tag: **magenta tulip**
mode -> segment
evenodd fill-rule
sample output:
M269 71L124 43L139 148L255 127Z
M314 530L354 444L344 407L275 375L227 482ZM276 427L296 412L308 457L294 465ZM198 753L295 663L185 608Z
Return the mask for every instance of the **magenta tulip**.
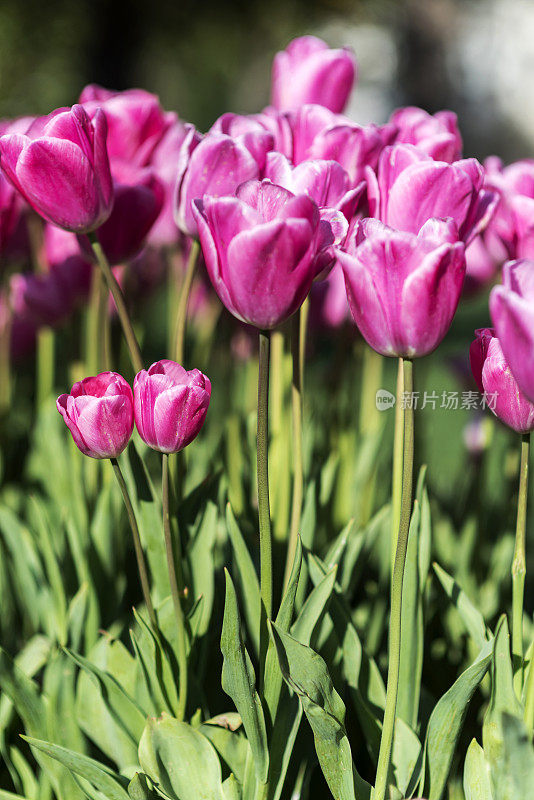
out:
M472 372L480 392L486 396L486 403L500 420L515 431L522 434L534 430L534 404L529 401L520 390L505 358L499 341L493 329L487 328L475 330L475 338L470 347L470 361Z
M208 273L215 289L226 308L239 319L261 329L274 328L293 314L304 301L317 274L318 265L315 261L318 249L334 241L330 231L330 241L323 241L324 228L320 225L319 212L314 202L306 195L295 196L287 190L268 181L250 181L238 187L237 196L217 198L206 196L203 201L195 201L194 210Z
M134 406L135 422L141 438L152 448L163 453L176 453L191 443L198 434L204 423L211 396L211 384L208 378L196 369L188 371L174 361L162 360L154 363L148 370L143 370L137 374L134 380Z
M345 108L356 77L356 61L351 51L347 49L330 49L324 41L314 36L303 36L292 41L285 49L274 56L272 72L271 103L276 109L282 111L294 110L308 103L315 103L326 107L335 112L341 112Z
M506 249L508 258L530 257L530 246L528 242L533 225L534 203L534 159L524 159L505 166L500 158L493 156L486 159L484 163L486 187L498 194L498 202L488 230L494 239L498 238Z
M164 200L162 209L156 221L150 230L147 239L148 243L155 246L172 247L180 240L181 234L178 230L174 217L174 195L178 169L178 161L180 150L188 131L188 127L177 119L167 130L153 151L150 161L150 166L160 181L164 190Z
M534 402L534 261L521 260L506 263L503 269L503 284L494 288L491 293L489 305L492 322L507 362L519 387L529 400Z
M62 394L57 401L57 407L71 433L75 443L83 454L99 459L117 457L126 447L133 431L133 397L131 388L121 375L113 372L105 372L93 377L88 377L74 384L70 394Z
M0 175L0 255L4 255L10 240L14 233L20 219L22 200L19 194L1 172Z
M268 129L266 120L262 119L262 115L248 116L239 115L228 112L219 117L210 130L208 135L215 133L227 135L242 143L253 156L258 166L261 175L263 173L267 155L275 147L275 135Z
M78 233L85 233L95 230L109 217L113 203L113 188L106 146L107 125L103 112L97 111L92 122L82 106L76 105L70 110L57 110L47 117L36 120L26 134L10 134L0 137L0 164L6 176L33 208L47 220L66 230Z
M461 239L467 243L485 228L491 218L497 199L494 193L483 188L484 172L480 164L473 158L450 163L435 161L428 155L412 145L394 145L384 149L379 160L377 175L369 167L366 171L370 215L379 219L387 225L401 231L417 233L427 220L433 218L452 218L456 224Z
M390 118L390 122L396 127L395 143L413 144L434 159L450 163L456 161L462 157L463 142L458 127L456 114L449 110L440 111L433 115L417 107L406 107L395 110Z
M365 219L349 233L344 249L336 251L344 273L349 306L354 320L363 336L372 348L383 355L411 358L428 354L438 346L448 331L459 301L465 275L465 255L463 243L459 242L456 227L451 220L429 220L417 234L396 231L373 219Z

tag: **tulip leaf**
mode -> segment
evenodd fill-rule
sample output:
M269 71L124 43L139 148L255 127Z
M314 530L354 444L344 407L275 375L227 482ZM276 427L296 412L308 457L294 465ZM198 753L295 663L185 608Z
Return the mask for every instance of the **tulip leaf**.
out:
M234 729L228 725L216 724L213 721L209 720L200 725L198 729L211 743L214 746L222 760L226 763L231 772L235 775L239 782L243 783L245 770L245 765L248 749L248 744L246 738L241 731ZM241 723L239 715L235 715Z
M332 594L336 580L337 572L337 564L317 584L310 593L303 606L296 620L291 629L291 636L304 644L309 645L314 631L319 621L325 612Z
M172 714L178 707L178 696L172 668L165 646L159 635L156 635L142 617L134 609L134 615L139 626L137 630L131 630L130 633L133 645L138 657L146 690L151 703L153 713L158 714L167 711Z
M491 765L491 772L494 797L500 800L516 800L531 797L534 785L534 748L522 720L515 716L504 711L501 715L500 722L502 741L502 753L500 758Z
M158 796L149 786L147 776L143 773L137 772L128 785L128 794L131 800L157 800Z
M215 591L213 553L217 533L218 513L217 507L212 501L208 501L199 523L190 541L187 551L188 561L190 565L194 600L202 600L195 623L194 633L197 638L204 636L209 628ZM172 631L175 629L173 611L172 620Z
M247 546L229 503L226 507L226 516L227 528L235 559L236 573L241 591L244 612L247 622L247 627L252 643L255 655L259 652L260 611L261 607L260 590L257 574Z
M139 760L143 770L160 790L173 800L224 800L220 763L215 750L206 737L197 729L163 713L158 719L149 717L139 745Z
M465 593L455 580L444 570L437 563L433 563L433 568L445 592L457 610L462 620L469 635L478 648L482 648L484 644L488 639L488 634L484 620L482 616L469 599Z
M244 645L235 589L229 573L225 570L226 584L225 608L221 638L221 651L223 655L222 688L233 700L242 719L254 760L256 775L261 784L266 782L269 762L266 727L262 706L255 685L255 675L252 663Z
M489 769L482 747L473 739L467 751L464 767L463 785L465 800L493 800Z

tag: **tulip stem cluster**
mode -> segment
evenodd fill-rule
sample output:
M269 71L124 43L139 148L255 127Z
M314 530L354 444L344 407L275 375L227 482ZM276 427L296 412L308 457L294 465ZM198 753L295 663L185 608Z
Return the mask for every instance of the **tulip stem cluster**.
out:
M398 367L396 393L397 400L395 410L395 425L393 451L392 494L391 525L391 566L392 572L394 566L401 511L403 464L404 416L403 403L398 400L403 397L404 387L404 372L402 359L398 360Z
M302 362L302 350L301 342L305 335L305 328L302 324L301 309L291 319L291 346L293 370L292 375L292 413L293 435L293 487L291 521L284 580L284 587L287 586L291 573L299 532L303 495L303 459L302 436L302 381L303 377Z
M168 453L162 453L162 493L163 515L163 526L166 556L171 593L177 625L178 645L179 690L177 716L178 720L183 720L185 716L187 697L187 688L188 680L185 620L180 597L180 589L178 585L176 564L174 554L170 518L169 477L169 457ZM179 560L182 553L177 552ZM179 535L176 540L179 546Z
M385 800L390 766L394 733L398 691L401 649L402 593L411 513L414 447L414 409L408 405L404 413L403 462L401 505L400 521L392 577L387 688L382 731L373 800ZM411 395L413 391L413 362L405 358L401 360L403 372L403 390ZM402 405L402 394L397 397L397 404Z
M184 364L184 354L185 336L189 299L199 254L200 247L198 241L192 239L186 270L181 287L177 311L176 326L175 353L174 359L180 364Z
M143 369L143 363L140 349L127 309L123 293L114 275L101 245L95 234L89 234L89 237L94 255L103 274L108 287L112 295L127 344L129 350L131 361L135 371L138 372Z
M262 606L261 611L260 650L260 672L263 681L263 675L268 643L267 619L271 619L272 613L273 579L272 574L272 541L269 494L268 459L268 409L269 385L270 332L259 331L258 403L257 408L257 482L260 552L260 589Z
M157 631L157 622L155 613L151 598L150 591L147 568L136 518L123 474L117 459L112 457L110 460L119 486L121 491L131 529L138 569L143 595L152 628Z
M521 695L524 673L523 628L523 617L524 595L526 568L525 550L528 483L528 471L530 444L530 434L523 434L521 441L521 455L515 545L512 567L512 651L514 663L516 690Z

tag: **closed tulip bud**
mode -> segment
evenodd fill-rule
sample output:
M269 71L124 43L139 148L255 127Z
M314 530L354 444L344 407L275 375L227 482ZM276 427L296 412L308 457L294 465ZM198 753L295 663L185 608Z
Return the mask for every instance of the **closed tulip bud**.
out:
M349 233L344 250L335 250L344 272L347 295L352 316L363 336L372 348L383 355L412 358L426 355L437 347L448 331L459 301L465 275L465 255L463 243L459 242L455 224L450 220L429 220L417 235L394 230L373 219L365 219Z
M296 196L287 190L268 181L250 181L239 186L236 197L205 197L203 201L195 201L194 210L199 230L200 240L209 276L222 302L235 317L260 329L272 329L287 319L301 306L317 274L317 266L314 262L323 237L318 208L307 195ZM334 242L330 231L329 245Z
M356 61L351 51L347 49L330 49L324 41L314 36L303 36L292 41L285 50L277 53L273 61L271 95L271 103L277 110L284 111L294 110L305 104L312 103L322 105L335 112L340 112L345 108L356 77Z
M395 110L390 118L390 122L396 127L395 142L414 145L431 157L436 160L451 163L461 158L463 146L462 138L458 128L456 114L447 110L440 111L433 115L417 107L406 107Z
M491 293L489 303L491 318L505 358L519 387L529 400L534 402L534 261L521 260L506 263L503 269L503 284L494 288Z
M62 394L57 401L57 407L71 433L75 443L83 454L99 459L117 457L126 447L133 431L133 397L131 388L121 375L113 372L105 372L93 377L88 377L74 384L70 394Z
M134 406L135 422L141 438L152 448L164 453L176 453L192 442L203 426L211 397L211 384L208 378L196 369L188 371L174 361L162 360L154 363L148 370L139 371L134 380Z
M521 434L531 432L534 428L534 405L521 392L505 358L499 341L493 329L486 328L475 330L475 338L470 347L470 363L474 378L480 391L486 396L487 404L496 416L505 424L512 429Z
M384 149L379 160L377 174L371 169L366 170L370 214L395 229L416 234L429 218L452 218L456 224L461 239L468 243L486 227L492 216L497 200L496 194L483 188L484 171L476 159L465 159L451 164L435 161L428 155L412 145L395 145Z
M66 230L78 233L87 233L96 229L109 217L113 203L113 188L106 146L107 125L103 112L97 110L92 122L82 106L76 105L70 110L58 110L48 117L36 120L26 134L13 133L0 137L0 164L6 176L31 206L48 221Z

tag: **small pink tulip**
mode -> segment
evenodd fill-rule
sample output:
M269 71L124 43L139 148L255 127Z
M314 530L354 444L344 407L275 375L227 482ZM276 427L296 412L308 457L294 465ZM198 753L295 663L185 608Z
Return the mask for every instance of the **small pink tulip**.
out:
M255 157L256 152L263 152L257 137L253 134L242 137L233 137L220 133L210 133L203 138L191 125L182 146L178 161L178 174L174 204L176 225L185 234L197 238L198 232L192 205L196 199L202 199L206 194L215 197L233 194L242 182L260 177L260 168ZM262 142L264 134L259 134ZM253 153L247 147L252 146Z
M486 227L492 216L498 198L494 193L483 188L484 170L475 159L465 159L451 164L436 161L414 146L401 144L385 148L380 157L376 176L372 169L368 168L366 174L370 215L398 230L417 233L427 220L433 218L452 218L456 224L461 239L468 243Z
M303 36L292 41L285 50L276 54L273 61L271 97L272 104L277 110L284 111L294 110L305 104L312 103L322 105L335 112L341 112L345 108L356 77L356 61L351 51L347 49L330 49L324 41L314 36Z
M494 288L490 295L489 307L492 321L506 360L519 387L529 400L534 402L534 261L521 260L506 263L503 269L503 284Z
M506 425L521 434L531 432L534 428L534 405L523 395L516 382L505 358L499 341L493 329L486 328L475 330L475 338L470 347L470 363L474 378L481 393L486 395L488 405L496 416Z
M395 110L390 118L390 122L396 127L395 143L413 144L435 160L450 163L456 161L462 157L463 142L458 128L456 113L446 110L440 111L433 115L417 107L406 107Z
M463 243L459 242L455 224L450 220L429 220L417 234L396 231L373 219L365 219L349 233L344 250L336 250L337 256L343 269L349 306L354 320L363 336L372 348L383 355L413 358L426 355L437 347L448 331L459 301L465 275L465 256Z
M71 110L57 110L47 117L36 120L26 134L8 134L0 137L0 164L6 176L29 204L45 219L66 230L78 233L85 233L95 230L109 217L113 203L113 188L106 146L107 125L103 112L97 111L92 122L81 105L74 105Z
M74 384L70 394L62 394L57 401L57 407L71 433L75 443L83 454L99 459L117 457L126 447L133 431L133 397L131 388L121 375L113 372L105 372L93 377L88 377Z
M319 212L314 202L305 195L296 196L287 190L268 181L250 181L239 186L236 197L205 197L203 201L195 201L194 210L208 273L215 289L224 305L235 317L260 329L274 328L293 314L304 301L317 274L315 259L318 249L334 241L330 230L330 240L323 241L324 228L320 225Z
M176 453L191 443L198 434L204 423L211 396L211 384L208 378L196 369L188 371L175 362L165 359L154 363L148 370L143 370L137 374L134 380L134 406L135 422L141 438L152 448L164 453Z

